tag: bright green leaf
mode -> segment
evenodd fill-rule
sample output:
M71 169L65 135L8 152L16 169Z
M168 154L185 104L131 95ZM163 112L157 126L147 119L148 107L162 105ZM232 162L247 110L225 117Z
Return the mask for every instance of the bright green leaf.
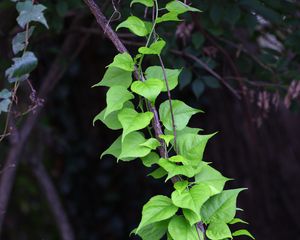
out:
M166 135L162 134L158 136L165 141L167 148L169 146L170 140L171 142L174 138L174 135Z
M166 233L168 228L169 220L165 220L163 221L157 222L150 224L143 228L141 228L138 234L143 240L161 240L161 239Z
M29 39L31 36L35 28L33 26L29 28L28 32L26 31L21 32L17 34L16 35L13 39L12 41L12 45L13 51L15 55L21 51L23 51L26 45L26 36Z
M28 78L28 74L32 72L36 67L38 62L38 60L34 54L35 53L29 52L25 52L22 56L22 57L17 58L13 58L14 63L10 68L6 70L5 74L8 79L10 83L18 81L26 80Z
M200 210L202 206L209 198L212 194L209 187L205 184L196 184L198 185L194 185L191 189L188 189L184 191L179 191L177 190L172 193L172 200L174 204L178 207L185 209L189 209L195 213L199 218L200 221L201 219L200 214Z
M171 236L174 240L199 240L199 238L195 226L190 226L189 222L182 216L174 216L171 220L168 227L168 230Z
M93 87L100 86L112 87L115 86L123 86L126 88L127 88L131 85L132 81L132 74L130 71L126 71L122 69L115 67L109 67L106 71L106 72L103 78L99 83L94 85Z
M189 182L185 180L183 181L178 181L174 184L174 188L178 191L181 192L187 188L189 184Z
M150 176L151 176L155 179L159 179L165 176L166 174L167 176L167 171L165 170L161 167L158 168L149 174L147 175Z
M124 103L128 101L129 100L134 98L134 95L129 92L125 87L121 86L113 86L108 90L106 98L107 103L107 107L104 115L104 119L111 113L115 111L117 111L123 108Z
M232 236L236 237L241 236L247 236L253 239L255 239L254 237L248 230L242 229L243 230L238 230L233 233Z
M184 217L187 219L191 226L192 226L198 222L201 221L201 217L193 211L189 209L184 209L182 210Z
M210 223L206 232L208 238L212 240L220 240L230 238L232 238L231 232L227 224L223 222L217 221L219 222L212 222Z
M142 162L143 162L144 166L149 167L150 167L155 164L158 164L158 162L160 158L158 154L154 152L149 152L151 153L146 156L141 158Z
M153 223L162 221L170 218L177 212L178 208L174 206L170 198L169 198L165 196L159 195L154 197L153 197L144 205L142 213L142 219L136 231L137 234L139 234L139 231L146 226Z
M187 159L180 155L176 155L169 158L170 163L171 162L178 163L182 163L184 165L188 165L189 163L189 161Z
M159 40L153 43L148 47L141 47L138 49L139 53L146 55L150 55L152 54L157 55L161 54L162 49L165 47L166 43L164 40Z
M134 109L129 108L125 108L118 114L118 118L123 128L122 141L123 141L126 136L127 135L132 132L142 129L148 126L150 123L153 117L153 113L151 112L139 113L134 110Z
M154 1L152 0L132 0L130 6L131 6L136 3L139 3L145 5L147 7L153 7L154 5Z
M207 142L214 134L210 135L200 135L187 133L177 137L177 144L180 154L191 161L192 161L192 164L197 166L202 160L203 159L203 155Z
M245 189L235 189L233 190L226 190L218 194L211 197L203 206L201 210L201 215L202 219L205 223L209 223L213 221L222 221L226 223L229 223L234 217L236 213L236 203L237 197L240 192L244 190Z
M192 116L193 115L197 113L201 112L201 110L193 109L195 108L190 107L183 102L178 100L172 100L172 108L174 116L175 122L176 130L181 130L185 128L187 126L188 122ZM165 127L169 130L173 130L171 114L170 105L168 100L167 100L161 104L159 110L160 118L164 126Z
M223 176L222 175L222 174L210 166L208 165L207 165L203 167L200 173L195 176L195 181L201 183L199 182L204 183L208 185L210 187L213 194L217 194L221 192L223 189L225 184L229 179Z
M136 93L144 97L153 103L154 103L157 97L163 89L164 83L162 80L158 79L148 79L144 82L138 81L133 82L133 83L131 86L131 90Z
M159 23L171 21L181 21L178 17L178 13L173 12L170 12L166 13L160 17L159 16L156 20L157 25Z
M201 10L191 7L188 5L180 1L176 0L170 2L166 5L166 9L170 12L177 13L177 14L181 14L189 11L192 12L201 12Z
M160 146L160 142L155 138L151 138L149 139L144 143L141 144L141 146L144 146L150 148L152 150L153 150Z
M17 10L19 13L19 15L17 19L18 24L23 28L27 25L26 24L31 22L32 21L39 22L46 26L48 28L47 22L44 16L43 11L47 8L43 5L39 4L33 4L31 0L28 0L24 2L18 2L16 6Z
M117 30L119 30L121 28L126 28L130 30L132 32L138 36L143 37L148 35L149 34L149 30L144 21L143 21L137 17L133 16L131 16L127 18L128 19L124 21L117 26Z
M103 122L107 127L113 130L117 130L122 128L122 126L118 118L118 113L121 111L115 111L110 114L105 118L104 117L105 111L106 113L106 108L100 112L93 120L93 125L95 125L95 122L99 120ZM124 107L129 108L134 108L134 105L129 101L124 104Z
M233 220L228 223L230 224L234 224L238 223L249 224L249 223L239 218L234 218Z
M181 70L177 69L165 69L166 76L168 81L169 88L170 90L174 89L177 85L178 84L178 80ZM164 80L164 76L162 67L160 66L150 66L152 67L148 67L145 72L147 80L152 78ZM167 90L165 83L163 88L162 91L166 92Z
M109 67L113 67L121 69L125 71L132 72L134 71L134 62L132 58L129 53L124 52L119 54L114 57L114 61L109 65Z

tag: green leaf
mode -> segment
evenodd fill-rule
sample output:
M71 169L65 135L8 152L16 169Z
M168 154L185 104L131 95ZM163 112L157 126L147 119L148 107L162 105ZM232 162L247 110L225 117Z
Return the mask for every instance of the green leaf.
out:
M168 228L169 220L165 220L163 221L157 222L150 224L143 228L141 228L138 234L143 240L161 240L161 239L166 233Z
M119 54L114 57L114 61L108 66L111 67L115 67L121 69L125 71L132 72L134 71L134 62L132 58L129 53L124 52Z
M161 158L158 163L160 166L168 172L168 176L166 180L166 181L173 177L177 175L182 175L190 178L194 176L195 174L194 169L193 167L188 165L186 166L182 165L178 165L175 163L169 161L169 160Z
M199 240L199 238L195 226L190 226L189 222L182 216L174 216L171 220L168 227L168 230L171 236L174 240Z
M161 167L158 168L149 174L147 175L150 176L151 176L155 179L159 179L165 176L166 174L167 176L167 171L166 171Z
M170 141L174 139L174 135L166 135L162 134L158 136L165 141L167 148L169 145Z
M134 95L129 92L125 87L121 86L113 86L108 90L106 98L107 103L107 107L104 116L104 120L110 114L115 111L117 111L123 108L124 103L128 101L129 100L134 98Z
M192 226L201 220L201 217L199 217L199 214L193 213L195 212L189 209L183 209L182 211L184 216L191 226Z
M201 12L201 10L191 7L187 5L180 1L175 0L170 2L166 5L166 9L170 12L177 13L177 14L181 14L189 11L192 12Z
M131 90L136 93L144 97L153 103L154 103L157 97L163 89L164 83L162 80L158 79L148 79L144 82L138 81L133 82L133 83L131 86Z
M142 162L143 162L144 166L149 167L150 167L155 164L158 164L158 162L160 158L158 154L154 152L149 152L151 153L146 156L141 158Z
M144 128L148 126L150 123L153 117L153 113L151 112L139 113L134 110L134 109L129 108L125 108L118 114L118 118L123 128L122 139L124 142L124 138L130 133Z
M2 99L4 100L0 100L0 115L1 113L2 112L8 112L10 103L11 103L11 100L9 99Z
M118 25L116 30L118 30L121 28L126 28L130 30L132 32L138 36L143 37L148 35L149 33L149 26L147 27L144 21L143 21L137 17L133 16L131 16L127 18L128 19L124 21ZM148 23L147 23L148 25L150 24Z
M149 139L144 143L141 144L141 146L144 146L150 148L152 150L153 150L160 146L160 142L155 138L151 138Z
M181 192L187 188L189 184L189 182L185 180L186 181L178 181L174 184L174 188L178 191Z
M178 17L178 13L173 12L170 12L166 13L160 17L157 18L156 21L157 24L164 22L173 21L181 21Z
M4 89L0 91L0 99L9 99L12 95L12 94L9 90L5 89Z
M236 237L241 236L247 236L251 238L251 239L255 239L254 237L248 230L242 229L243 230L238 230L234 232L233 232L232 236Z
M115 86L122 86L126 88L127 88L131 85L132 81L132 74L130 71L126 71L122 69L115 67L109 67L106 71L106 72L103 78L99 83L94 85L93 87L100 86L112 87Z
M194 185L191 189L188 189L184 191L179 191L177 190L172 193L172 200L175 206L185 209L188 209L192 211L198 216L199 220L201 220L200 211L200 210L202 206L209 198L212 194L209 187L205 184L196 184L198 185Z
M203 80L197 79L192 83L192 88L193 92L197 99L199 99L199 98L203 93L205 89L205 86L203 82L201 81Z
M139 231L144 227L150 224L171 218L177 211L179 209L175 206L174 206L170 198L169 198L165 196L159 195L154 197L153 197L144 205L142 213L142 219L136 231L137 234L139 234Z
M217 221L219 222L214 222L210 223L206 232L208 238L212 240L220 240L230 238L232 238L231 232L227 224L223 222Z
M165 69L166 76L168 81L169 87L170 90L174 89L177 85L178 84L178 80L181 70L177 69ZM151 79L152 78L164 80L164 76L162 67L160 66L150 66L152 67L148 67L145 72L147 79ZM162 90L164 92L168 91L165 85L165 84Z
M188 165L189 163L189 161L187 159L180 155L176 155L169 158L170 163L171 162L178 163L182 163L184 165Z
M201 112L201 110L193 109L195 108L190 107L183 102L178 100L172 100L172 106L174 117L175 122L176 130L180 130L184 129L187 125L189 120L190 120L191 116L197 113ZM172 125L172 121L170 107L169 100L167 100L161 104L159 110L160 118L164 126L165 127L169 130L173 129Z
M142 134L138 132L133 132L129 134L128 134L124 140L122 142L122 149L119 159L126 161L127 158L138 158L143 157L149 154L151 151L152 150L147 147L141 146L141 144L146 142L146 140Z
M221 173L210 166L208 165L207 165L203 167L200 173L195 176L195 181L199 183L203 183L207 184L210 188L213 194L217 194L221 192L223 189L226 182L230 179L223 176L222 175Z
M14 63L10 68L6 70L5 74L8 79L9 82L12 83L18 81L26 80L28 78L28 74L33 71L36 67L38 62L38 60L34 54L35 53L29 52L25 52L22 56L22 57L17 58L13 58Z
M145 5L147 7L153 7L154 5L154 1L152 0L132 0L130 6L131 6L136 3L139 3Z
M16 35L13 39L12 41L12 45L13 51L15 55L21 51L23 51L25 49L26 43L26 34L28 39L30 38L35 28L33 26L29 28L28 33L26 32L28 31L21 32L17 34Z
M177 138L186 134L197 134L201 131L203 131L203 130L199 128L195 128L185 127L184 129L176 132L177 136ZM171 130L165 129L165 134L173 134L173 130Z
M179 85L181 91L183 89L191 83L192 79L193 76L191 71L187 69L183 69L183 70L180 76Z
M141 47L138 49L139 53L146 55L150 55L152 54L157 55L161 54L162 49L165 47L166 43L164 40L159 40L151 44L149 48L147 47Z
M193 134L187 133L189 134L184 134L177 137L177 144L180 154L192 162L191 164L196 166L202 161L203 157L203 155L207 142L214 134L208 135L201 135Z
M31 22L32 21L38 22L44 25L48 28L49 28L46 20L44 16L43 11L47 8L43 5L39 4L33 4L31 0L28 0L24 2L18 2L16 6L17 10L19 13L19 15L17 19L18 24L23 28L27 25L26 24Z
M230 224L234 224L238 223L249 224L249 223L243 220L238 218L234 218L233 220L228 223Z
M201 210L201 216L203 221L207 224L214 221L221 221L227 223L229 223L234 217L236 213L236 203L237 197L240 192L244 190L245 189L236 189L232 190L226 190L218 194L211 197L203 206Z
M93 125L95 125L95 122L99 120L104 123L107 127L113 130L117 130L122 128L122 126L118 118L118 113L121 111L117 111L113 112L110 114L105 118L104 117L105 111L106 113L106 108L100 112L93 120ZM129 108L134 108L134 105L130 102L126 102L124 105L124 107Z

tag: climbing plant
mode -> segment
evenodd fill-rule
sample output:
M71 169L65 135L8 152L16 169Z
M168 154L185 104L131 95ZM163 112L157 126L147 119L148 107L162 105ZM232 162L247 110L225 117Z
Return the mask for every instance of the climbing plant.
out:
M174 0L161 7L157 0L132 0L131 7L137 4L142 5L146 8L145 15L151 15L151 21L143 20L136 16L130 16L124 21L118 25L117 30L124 28L139 37L146 38L146 44L138 49L138 53L133 57L127 52L116 55L112 63L108 65L104 78L96 86L108 87L106 98L107 107L94 118L94 122L100 120L109 128L115 130L122 130L122 134L115 141L101 156L112 155L119 161L131 161L139 158L145 166L155 170L148 174L156 179L165 178L165 181L172 181L174 189L171 196L158 195L151 198L143 207L141 220L138 226L131 232L146 240L158 240L164 237L175 240L184 240L208 239L215 240L228 239L244 235L255 239L247 230L243 229L232 232L229 226L238 223L247 223L236 217L236 202L239 194L244 188L224 190L225 183L231 179L225 177L208 163L202 159L207 142L214 134L207 135L199 134L201 129L188 127L188 122L193 115L203 111L191 107L181 101L171 97L171 92L178 84L178 78L183 69L170 69L165 67L161 54L167 44L157 32L157 28L162 24L181 21L182 15L188 12L200 13L200 10L180 1ZM145 57L155 57L159 65L144 67L144 61ZM159 110L155 109L159 104Z

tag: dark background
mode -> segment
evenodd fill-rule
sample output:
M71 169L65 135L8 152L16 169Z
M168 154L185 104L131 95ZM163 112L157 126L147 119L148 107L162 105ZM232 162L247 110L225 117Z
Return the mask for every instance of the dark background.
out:
M300 34L296 34L299 29L299 4L285 1L226 1L195 2L205 13L185 16L186 22L178 27L172 24L161 28L161 32L170 44L163 57L168 67L184 66L187 72L181 76L179 88L173 92L173 98L183 100L188 104L206 112L192 118L190 126L203 128L205 133L219 132L208 144L204 157L226 176L234 179L226 187L248 187L238 199L238 207L245 210L237 215L251 224L247 226L257 239L275 240L284 239L298 239L300 232L299 215L300 133L299 94L287 104L291 83L299 80L299 50ZM77 239L129 239L129 233L138 224L143 204L154 194L168 194L172 190L170 183L154 180L146 176L150 172L138 160L128 163L116 163L116 159L106 156L100 160L99 156L116 138L120 133L111 131L98 121L93 128L92 118L105 107L105 88L90 88L101 80L106 67L117 52L109 41L105 39L84 4L74 0L63 6L57 1L40 1L48 7L47 17L50 27L49 31L39 26L31 41L31 48L39 57L39 68L31 75L31 83L38 89L54 60L61 52L67 37L73 39L68 45L64 61L60 65L65 72L46 101L41 115L22 153L22 161L17 173L1 240L46 239L60 239L56 224L51 211L28 162L32 158L38 158L42 160L56 187ZM20 30L16 26L14 4L0 1L0 17L6 21L0 21L0 64L2 74L9 65L11 57L10 42L14 34ZM195 55L206 63L232 86L239 95L245 92L244 100L239 100L215 78L205 80L210 74L190 59L173 55L171 49L176 49ZM258 38L272 33L283 46L283 50L271 50L258 44ZM30 104L28 87L24 82L18 93L17 111L22 111ZM136 53L137 45L144 39L122 36L131 53ZM0 145L0 166L3 166L10 141L6 138ZM118 7L124 20L129 13L128 3L122 0ZM250 22L254 13L262 17L271 24L263 27L260 21ZM109 0L104 11L107 17L113 15ZM7 85L4 74L0 75L0 89ZM26 116L18 119L18 126L22 126ZM4 126L5 116L0 115L0 126ZM136 7L134 12L141 15L143 9ZM69 58L77 49L79 54L73 59ZM273 96L278 96L279 102L272 102ZM269 94L269 98L262 100L263 93ZM155 59L150 59L146 64L155 63ZM238 82L232 78L246 79ZM111 23L116 27L117 20ZM228 12L234 8L236 12Z

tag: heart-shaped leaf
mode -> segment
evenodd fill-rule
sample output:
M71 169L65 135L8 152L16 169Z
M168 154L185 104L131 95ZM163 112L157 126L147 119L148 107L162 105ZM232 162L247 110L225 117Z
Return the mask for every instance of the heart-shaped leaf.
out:
M146 98L153 103L154 103L157 97L160 93L162 91L163 87L164 84L162 80L156 79L148 79L144 82L138 81L133 82L133 83L131 86L131 90L136 93Z

